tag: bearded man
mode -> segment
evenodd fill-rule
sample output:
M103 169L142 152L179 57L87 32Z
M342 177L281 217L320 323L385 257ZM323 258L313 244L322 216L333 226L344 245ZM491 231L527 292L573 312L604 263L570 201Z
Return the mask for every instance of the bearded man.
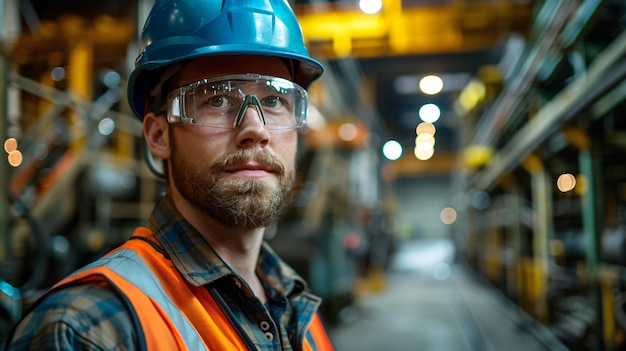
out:
M143 30L143 45L129 80L129 101L132 109L143 122L143 136L151 154L162 160L168 191L156 204L147 226L138 228L126 243L63 280L41 299L18 325L8 343L8 350L333 350L318 314L320 299L309 291L303 279L280 259L263 240L265 228L276 221L294 183L297 129L306 123L308 98L305 88L322 74L322 66L308 55L298 23L287 2L282 0L226 1L203 0L157 0Z

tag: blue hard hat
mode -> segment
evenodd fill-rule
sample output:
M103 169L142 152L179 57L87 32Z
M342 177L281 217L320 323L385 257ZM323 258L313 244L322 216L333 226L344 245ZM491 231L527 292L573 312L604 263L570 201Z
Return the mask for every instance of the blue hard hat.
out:
M230 55L258 55L273 56L291 60L294 64L294 82L306 88L323 73L323 66L317 61L311 58L305 45L301 29L296 17L286 0L157 0L150 13L143 28L141 48L128 82L128 98L131 109L139 118L143 118L145 103L154 80L154 73L158 74L166 67L173 63L205 56Z

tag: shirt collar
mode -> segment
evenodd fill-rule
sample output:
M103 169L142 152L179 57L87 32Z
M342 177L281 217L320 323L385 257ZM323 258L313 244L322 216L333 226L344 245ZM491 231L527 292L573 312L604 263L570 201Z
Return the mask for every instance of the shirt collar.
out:
M206 285L228 276L239 276L227 263L226 264L192 225L188 223L178 211L169 197L165 195L158 200L149 221L149 227L172 260L175 266L190 284L197 286ZM270 293L286 296L292 293L301 291L306 288L306 282L290 267L277 256L268 244L264 242L261 249L257 266L257 273L264 284L270 289Z

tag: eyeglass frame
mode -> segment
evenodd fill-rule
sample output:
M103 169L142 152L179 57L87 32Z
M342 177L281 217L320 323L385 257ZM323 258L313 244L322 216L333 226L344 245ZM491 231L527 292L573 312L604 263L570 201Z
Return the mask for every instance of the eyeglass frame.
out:
M237 129L243 122L247 109L252 105L255 109L259 117L265 128L269 130L282 130L302 128L306 126L308 115L308 94L306 90L296 83L287 79L274 76L248 73L205 78L183 85L171 90L167 95L166 103L161 112L165 113L167 121L171 124L188 125L197 125L220 129ZM194 122L195 117L187 117L187 113L185 105L185 97L187 93L194 90L200 86L216 82L227 81L231 80L248 81L263 80L270 81L274 81L291 86L298 91L302 98L302 105L300 109L300 120L299 124L288 126L283 126L268 124L262 107L261 102L256 94L245 94L240 88L236 88L243 97L241 104L231 127L226 127L218 125L204 124L198 124ZM178 115L172 115L172 106L174 99L178 101L177 105ZM298 120L296 106L294 106L294 120Z

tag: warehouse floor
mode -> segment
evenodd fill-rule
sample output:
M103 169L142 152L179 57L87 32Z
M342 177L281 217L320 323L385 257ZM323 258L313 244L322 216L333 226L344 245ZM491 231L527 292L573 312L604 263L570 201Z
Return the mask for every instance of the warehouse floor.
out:
M406 242L395 256L390 270L384 276L384 286L380 291L361 294L354 305L342 312L344 323L330 329L331 337L338 351L420 350L437 351L467 351L568 350L544 328L521 313L494 289L481 281L465 267L453 263L453 249L451 243L441 239Z

